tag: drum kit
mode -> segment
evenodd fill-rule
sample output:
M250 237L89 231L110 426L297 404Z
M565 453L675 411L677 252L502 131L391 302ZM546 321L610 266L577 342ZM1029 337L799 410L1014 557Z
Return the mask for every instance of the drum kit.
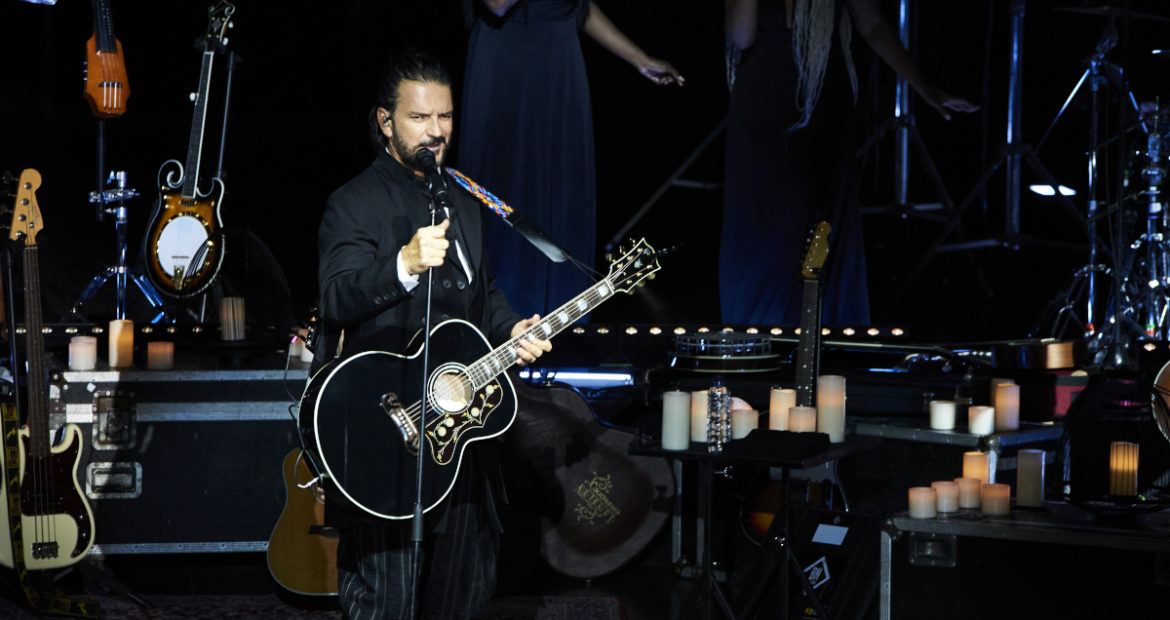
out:
M1124 69L1105 58L1118 42L1117 24L1139 21L1170 25L1170 18L1113 6L1054 8L1058 11L1105 17L1109 24L1087 62L1088 68L1065 105L1065 109L1082 84L1087 82L1092 93L1087 197L1090 252L1088 264L1077 271L1053 325L1055 337L1075 323L1083 330L1095 362L1107 367L1132 366L1138 347L1170 341L1170 215L1167 211L1165 184L1170 180L1170 103L1140 99L1131 91ZM1099 183L1107 154L1121 157L1122 162L1112 162L1114 171L1120 169L1119 189L1112 190L1110 198L1100 198ZM1099 125L1106 111L1100 101L1111 101L1123 108L1121 117L1127 119L1113 135L1099 136ZM1170 63L1170 50L1148 50L1152 62L1163 58ZM1098 99L1109 83L1121 93L1113 99ZM1097 224L1106 223L1107 236L1098 236Z

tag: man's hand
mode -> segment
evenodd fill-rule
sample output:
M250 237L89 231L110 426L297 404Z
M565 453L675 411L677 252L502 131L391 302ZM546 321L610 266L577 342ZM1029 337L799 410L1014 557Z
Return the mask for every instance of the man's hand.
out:
M530 335L519 340L519 345L515 350L518 365L525 366L529 363L533 362L545 352L551 350L551 344L549 340L536 338ZM515 324L511 331L512 338L517 338L532 326L539 322L540 314L535 314L531 317L520 321Z
M445 238L445 234L450 224L450 220L446 219L439 224L418 229L410 241L402 250L403 266L409 274L421 274L429 268L442 266L450 242Z

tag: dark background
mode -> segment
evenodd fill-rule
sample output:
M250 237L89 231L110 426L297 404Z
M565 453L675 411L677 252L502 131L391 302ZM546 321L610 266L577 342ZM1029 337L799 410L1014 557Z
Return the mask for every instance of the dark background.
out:
M437 53L455 74L457 106L467 40L459 1L337 1L239 2L228 46L242 59L234 76L224 159L224 224L251 235L251 253L229 250L225 285L257 299L248 303L283 307L297 321L305 320L316 296L316 229L328 193L362 169L370 159L365 120L377 71L392 49L412 43ZM722 192L673 187L645 213L640 207L720 123L726 108L721 1L646 0L624 3L598 1L610 18L649 54L672 62L688 79L684 88L656 87L583 35L583 45L592 87L596 132L599 249L638 215L628 236L645 236L654 246L680 245L647 289L597 309L593 322L668 322L717 324L716 263ZM46 321L64 314L96 273L116 259L114 219L99 221L86 195L97 185L97 124L82 96L85 44L92 30L91 6L79 0L61 0L55 7L0 0L5 47L0 95L0 170L39 169L45 181L37 196L46 225L39 241ZM873 323L905 327L911 337L925 342L1053 336L1046 314L1088 257L1084 223L1057 202L1025 194L1021 200L1021 247L930 253L941 223L875 209L865 217ZM916 120L925 146L953 202L973 197L962 219L961 233L970 241L1004 236L1003 170L990 175L985 194L973 190L1005 142L1010 2L910 2L916 22L916 53L923 68L939 87L983 105L981 112L947 121L915 99ZM156 191L155 176L164 160L185 158L191 125L189 94L197 85L200 57L192 42L206 31L208 1L137 2L111 1L115 32L122 43L131 91L124 116L107 121L106 168L124 170L142 196L130 202L130 256L136 259ZM1076 84L1108 20L1104 16L1058 10L1099 4L1046 0L1026 2L1023 75L1023 142L1036 144ZM875 64L859 36L853 46L862 71L859 142L880 137L863 156L862 199L866 207L890 206L894 171L892 134L879 131L893 110L893 74ZM1149 52L1170 46L1170 23L1141 18L1121 27L1120 45L1107 56L1125 71L1139 100L1166 99L1170 64ZM1086 87L1039 149L1039 160L1064 184L1084 190L1089 124ZM1109 197L1120 194L1118 180L1142 142L1131 132L1103 152L1104 190ZM723 143L720 135L700 155L684 177L718 184L722 180ZM921 159L911 158L911 202L939 202ZM222 111L214 104L209 115L204 170L215 171ZM112 282L86 307L89 320L112 317ZM1109 87L1102 134L1118 136L1117 88ZM1163 2L1120 3L1146 13L1170 15ZM288 284L287 299L262 258L268 252ZM142 319L148 310L131 290L129 318ZM896 26L898 2L884 1L885 11ZM210 98L221 102L225 84L216 81ZM1038 174L1025 165L1024 183L1038 182ZM1073 199L1080 215L1086 210L1083 193ZM226 72L221 58L213 75L221 81ZM1126 245L1136 232L1121 228Z

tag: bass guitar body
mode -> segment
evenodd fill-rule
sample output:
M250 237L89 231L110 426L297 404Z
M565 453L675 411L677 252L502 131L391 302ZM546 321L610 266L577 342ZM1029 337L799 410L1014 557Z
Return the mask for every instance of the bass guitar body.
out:
M77 481L81 447L81 432L78 426L71 424L64 427L64 438L43 457L30 456L30 436L28 427L20 429L20 521L24 565L31 570L58 569L74 564L89 553L94 543L94 525L92 511ZM5 526L0 534L0 566L13 567L11 531ZM7 515L9 504L6 485L0 485L0 509Z
M205 292L214 284L224 259L224 237L220 215L224 187L218 178L214 179L211 191L206 196L194 191L189 197L182 190L183 183L174 181L183 177L183 167L175 160L166 163L160 171L160 196L146 236L147 249L147 273L152 283L163 293L176 298L189 298Z
M286 492L286 504L269 540L267 558L270 573L280 585L293 593L312 596L331 596L337 594L337 539L324 535L324 502L317 495L317 487L304 488L313 478L299 448L289 452L282 463Z
M409 356L377 351L365 352L327 365L315 374L301 400L300 421L302 444L308 448L330 491L336 489L349 503L373 515L390 519L410 519L416 503L417 423L423 391L423 350L421 346ZM511 425L516 411L515 391L507 374L496 376L474 391L467 379L466 368L492 349L481 333L469 323L449 319L432 328L429 357L435 368L426 376L433 403L423 433L424 465L422 503L426 512L445 499L458 475L462 454L469 443L499 435Z

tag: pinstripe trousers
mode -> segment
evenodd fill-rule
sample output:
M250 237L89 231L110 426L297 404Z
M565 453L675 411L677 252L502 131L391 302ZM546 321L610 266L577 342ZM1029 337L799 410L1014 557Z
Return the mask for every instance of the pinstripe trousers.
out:
M496 566L499 550L499 533L486 511L483 498L491 496L483 487L483 476L479 472L464 471L445 503L425 515L424 558L416 618L439 619L472 619L485 617L496 586ZM345 617L354 620L409 618L412 545L410 538L411 522L407 520L373 524L356 524L341 530L338 554L339 599Z

